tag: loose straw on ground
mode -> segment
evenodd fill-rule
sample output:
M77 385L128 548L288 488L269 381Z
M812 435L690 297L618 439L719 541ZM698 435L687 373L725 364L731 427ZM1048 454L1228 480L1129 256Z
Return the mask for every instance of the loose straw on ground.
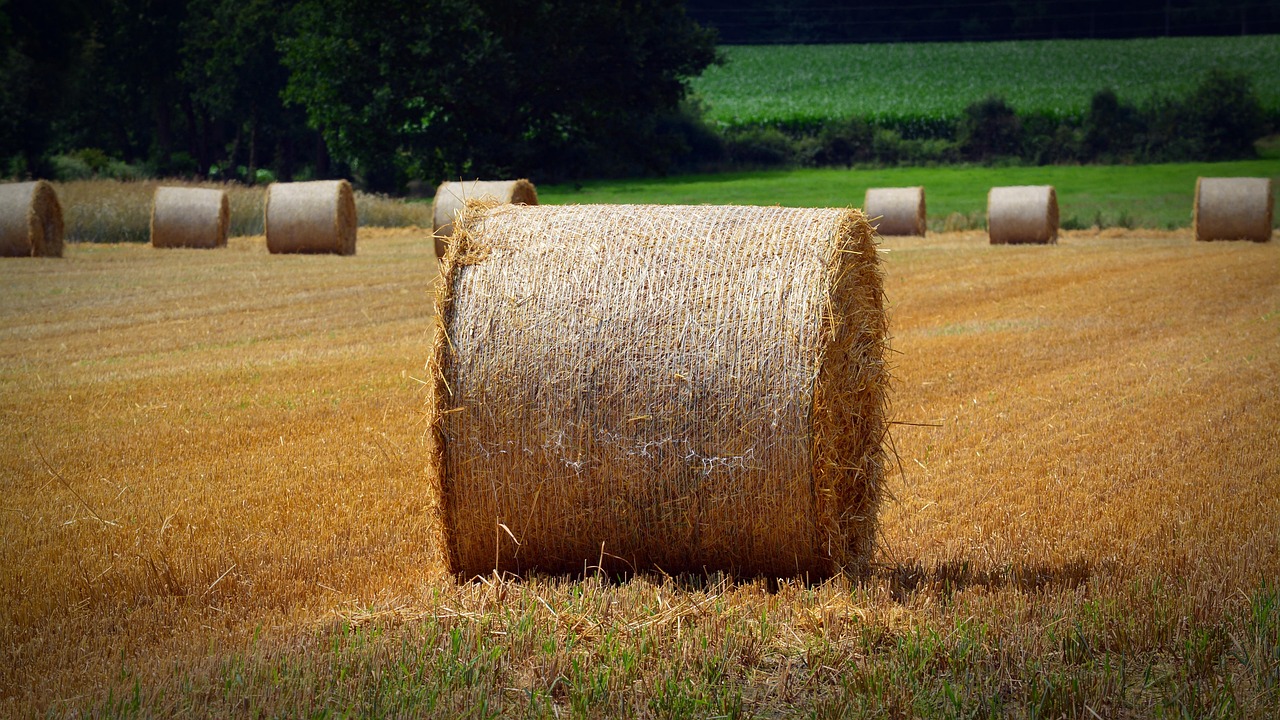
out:
M445 182L438 186L432 205L433 232L437 257L443 257L448 237L452 234L454 216L464 208L468 200L491 201L514 204L537 205L538 201L535 185L526 179L518 180Z
M462 215L445 258L437 288L434 345L429 363L428 482L439 508L438 522L451 570L466 577L494 570L576 572L599 565L607 572L725 570L746 575L822 577L864 568L870 555L882 489L888 377L881 272L871 227L860 210L693 206L487 206L476 202Z
M270 253L332 253L342 255L354 255L356 247L357 217L352 188L346 180L271 184L267 190L264 222L267 245Z
M62 210L55 191L50 183L42 181L0 184L0 256L17 257L27 256L46 257L61 257L63 253L63 235L64 231Z
M205 188L157 187L154 195L150 227L151 244L158 248L219 248L227 245L230 216L229 200L225 190Z
M1059 209L1054 186L1008 186L991 188L988 197L988 227L991 244L1049 244L1056 243L1059 229Z
M896 188L871 188L866 191L863 210L882 236L924 236L926 232L926 209L924 187L919 186Z
M1194 237L1200 241L1223 240L1249 240L1259 242L1269 242L1272 234L1273 212L1272 182L1270 178L1217 178L1201 177L1197 179L1193 216Z

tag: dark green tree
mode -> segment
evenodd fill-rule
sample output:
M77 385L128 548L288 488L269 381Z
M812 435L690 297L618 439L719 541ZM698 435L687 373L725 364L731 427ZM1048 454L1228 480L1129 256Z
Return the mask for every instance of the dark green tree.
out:
M463 171L469 131L466 107L485 104L489 69L496 67L492 37L480 28L481 14L473 3L462 0L391 0L371 5L360 0L302 0L292 13L297 33L283 40L284 62L290 72L285 99L304 108L310 125L321 132L334 155L346 159L367 184L378 189L394 189L406 174L422 174L423 169Z
M1133 105L1122 102L1111 88L1107 88L1096 93L1091 100L1090 107L1084 118L1083 126L1084 134L1083 144L1086 157L1092 160L1115 160L1132 156L1142 124L1137 110Z
M291 174L301 149L297 146L307 144L305 116L300 110L285 107L281 95L289 76L280 59L279 40L287 34L288 4L271 0L188 0L188 14L182 25L181 69L180 76L194 120L202 170L215 163L224 167L247 166L246 179L252 181L258 167L270 164L280 173Z
M957 139L961 152L967 160L985 160L1003 156L1018 156L1022 148L1022 132L1021 121L1013 108L1001 97L992 96L967 106L960 120L957 131Z
M47 175L49 170L42 163L43 152L55 139L56 121L72 100L69 88L90 29L88 4L82 0L0 0L0 158L9 161L14 167L0 170L26 174Z
M368 185L389 190L410 177L430 180L477 174L527 174L549 179L643 170L658 171L671 151L662 120L678 110L688 79L716 59L713 36L688 19L676 0L597 2L593 0L500 1L496 0L393 0L372 6L353 0L303 0L292 15L297 32L282 42L290 75L285 98L305 108L310 124L322 132L334 154L347 158Z
M1241 73L1215 69L1206 74L1185 102L1185 132L1200 139L1202 146L1201 151L1205 156L1221 159L1255 157L1254 141L1266 133L1266 124L1264 111L1248 76Z

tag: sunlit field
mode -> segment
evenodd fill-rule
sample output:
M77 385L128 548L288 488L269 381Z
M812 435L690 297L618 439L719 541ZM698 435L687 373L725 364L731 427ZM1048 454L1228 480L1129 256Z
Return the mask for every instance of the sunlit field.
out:
M855 117L904 122L957 118L967 105L989 94L1000 95L1021 112L1059 117L1082 116L1095 92L1109 86L1119 97L1132 104L1186 94L1213 68L1249 75L1263 105L1272 111L1280 107L1280 81L1272 69L1280 63L1280 41L1274 36L1250 36L1105 40L1060 40L1007 42L741 46L722 47L726 63L710 68L691 85L706 104L710 119L731 125L758 123L806 123Z
M981 231L886 239L882 245L892 336L894 465L871 574L816 583L724 575L453 580L441 573L424 480L423 369L431 339L431 294L437 270L429 229L361 229L356 256L269 256L262 236L233 238L226 250L157 250L142 244L69 244L64 259L4 259L0 271L0 716L627 715L645 717L898 715L1080 717L1169 714L1265 717L1280 711L1280 243L1193 243L1189 231L1068 231L1057 246L990 246Z

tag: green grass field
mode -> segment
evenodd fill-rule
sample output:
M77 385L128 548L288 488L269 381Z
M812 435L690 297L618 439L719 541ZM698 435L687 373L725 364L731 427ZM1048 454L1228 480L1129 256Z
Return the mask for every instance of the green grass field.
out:
M1067 116L1082 114L1094 93L1110 85L1122 99L1133 102L1187 93L1211 67L1249 73L1265 108L1280 110L1280 39L1275 36L1241 37L974 43L795 46L730 46L722 48L728 61L723 66L710 68L692 83L694 91L705 101L710 119L730 125L781 122L803 123L854 116L895 120L955 118L965 106L992 93L1001 95L1020 111Z
M1118 226L1172 229L1189 226L1197 176L1267 176L1280 186L1280 158L1272 157L1251 161L1122 166L956 167L854 169L808 169L592 182L577 188L572 185L540 186L539 201L549 204L582 203L734 204L812 207L861 205L867 188L924 185L931 231L943 230L951 214L951 230L983 226L987 191L994 185L1052 184L1057 188L1063 227Z

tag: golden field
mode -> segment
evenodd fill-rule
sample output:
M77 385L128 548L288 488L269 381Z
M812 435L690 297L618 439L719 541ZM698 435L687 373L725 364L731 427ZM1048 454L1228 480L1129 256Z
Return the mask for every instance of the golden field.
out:
M268 256L262 236L234 238L225 251L157 250L143 244L69 244L64 259L8 259L0 270L0 715L192 716L331 715L743 716L776 714L1079 717L1169 714L1264 717L1280 709L1280 251L1276 243L1194 243L1188 231L1070 232L1054 247L992 247L979 232L886 239L882 245L892 337L894 466L872 575L814 584L692 577L490 579L462 584L440 573L423 479L423 368L430 342L434 256L427 229L361 229L356 257Z

